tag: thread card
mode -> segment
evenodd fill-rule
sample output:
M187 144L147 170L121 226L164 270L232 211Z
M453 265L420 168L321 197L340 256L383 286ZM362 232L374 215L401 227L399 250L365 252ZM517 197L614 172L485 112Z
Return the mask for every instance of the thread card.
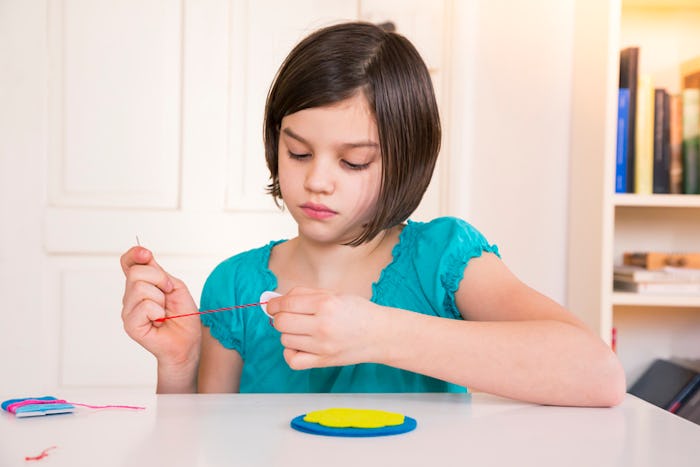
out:
M74 405L58 399L52 396L45 396L41 397L34 397L11 399L2 402L2 409L13 414L18 418L41 416L47 415L73 413L75 409Z

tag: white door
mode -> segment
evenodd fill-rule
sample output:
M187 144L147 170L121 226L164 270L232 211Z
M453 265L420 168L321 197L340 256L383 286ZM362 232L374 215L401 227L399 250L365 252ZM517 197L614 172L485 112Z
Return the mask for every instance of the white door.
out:
M295 228L290 216L279 212L264 189L268 181L261 139L262 114L267 89L278 65L294 43L313 29L339 19L395 20L399 30L414 40L428 61L440 92L443 7L441 2L353 1L278 1L62 0L39 2L10 0L0 3L0 39L3 62L0 78L0 151L0 296L2 303L0 390L44 392L71 386L154 385L155 361L123 333L120 316L123 279L117 258L139 238L171 273L184 279L197 300L207 273L224 258L272 239L294 236ZM418 214L419 219L440 214L439 175Z

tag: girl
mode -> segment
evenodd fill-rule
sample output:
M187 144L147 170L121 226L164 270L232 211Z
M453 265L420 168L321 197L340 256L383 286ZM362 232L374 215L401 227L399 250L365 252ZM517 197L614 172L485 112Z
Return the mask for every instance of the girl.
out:
M299 226L297 238L275 241L223 261L209 276L200 299L202 310L256 302L264 290L283 294L266 304L272 322L257 308L243 308L193 317L156 322L158 318L197 311L184 283L165 272L145 248L133 247L120 258L126 279L122 316L127 333L158 358L158 392L389 392L466 391L466 387L536 403L608 407L620 403L625 392L624 374L614 353L570 312L520 282L501 261L497 249L469 224L456 218L439 218L427 223L405 221L418 205L432 176L441 136L437 107L428 70L414 47L402 36L365 23L349 23L328 27L311 34L295 47L280 68L267 98L264 127L265 158L272 178L268 190L278 204L282 201Z

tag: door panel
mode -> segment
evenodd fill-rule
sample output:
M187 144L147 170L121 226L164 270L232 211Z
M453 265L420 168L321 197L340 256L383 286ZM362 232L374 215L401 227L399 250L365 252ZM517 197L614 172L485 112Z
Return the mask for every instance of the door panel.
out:
M265 191L268 180L262 145L262 114L268 87L279 64L295 42L314 29L337 21L359 18L374 20L402 8L394 2L312 1L283 2L277 1L64 0L33 2L11 1L3 7L20 26L8 24L13 64L18 68L7 75L19 97L1 115L15 133L5 142L2 167L15 169L17 177L2 175L2 194L17 193L18 199L2 200L2 213L15 221L3 221L0 273L7 308L2 343L5 354L16 353L16 359L1 362L5 374L32 367L30 376L2 382L5 389L54 391L67 386L152 386L155 381L155 360L124 334L120 318L123 281L118 255L134 244L136 234L168 271L186 281L197 303L205 277L217 263L234 254L273 239L294 237L297 228L288 213L280 212ZM443 11L442 2L410 2L397 23L401 33L435 41L427 46L432 75L439 80L442 31L430 36L424 32ZM439 191L430 191L420 211L428 218L439 214ZM434 12L421 18L416 4ZM17 161L4 158L17 153Z
M182 10L179 2L163 2L64 0L49 3L49 130L50 204L60 206L177 208L179 187L182 55Z

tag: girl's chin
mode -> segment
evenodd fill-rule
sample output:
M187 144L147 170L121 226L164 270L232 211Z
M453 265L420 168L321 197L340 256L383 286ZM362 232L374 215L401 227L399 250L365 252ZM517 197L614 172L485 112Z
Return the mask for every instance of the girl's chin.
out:
M339 245L347 244L359 236L361 232L351 233L346 231L340 232L334 229L327 229L303 227L300 225L298 232L299 238L306 241L320 244Z

